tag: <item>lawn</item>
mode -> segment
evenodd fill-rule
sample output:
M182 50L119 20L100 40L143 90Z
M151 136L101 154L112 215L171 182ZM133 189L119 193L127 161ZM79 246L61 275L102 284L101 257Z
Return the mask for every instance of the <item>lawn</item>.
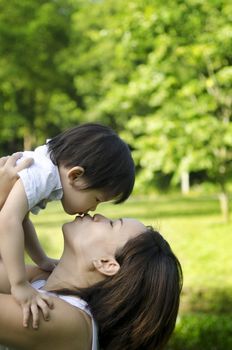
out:
M184 276L184 286L182 296L180 315L177 325L177 331L170 349L188 350L215 350L228 349L232 342L223 345L223 341L217 337L214 332L222 334L225 330L223 340L231 336L231 324L228 320L232 310L232 261L231 256L232 222L224 223L220 214L218 202L216 196L184 197L171 195L158 197L133 197L123 204L115 205L105 203L98 206L98 212L111 218L124 217L135 217L147 224L156 227L168 241L182 264ZM61 224L73 218L64 214L59 203L51 203L46 210L37 216L30 216L34 222L41 241L48 254L58 258L62 251L63 241L61 230ZM212 345L206 340L210 333ZM186 340L190 334L192 340L189 344ZM215 329L220 323L220 328ZM185 341L185 346L180 345Z

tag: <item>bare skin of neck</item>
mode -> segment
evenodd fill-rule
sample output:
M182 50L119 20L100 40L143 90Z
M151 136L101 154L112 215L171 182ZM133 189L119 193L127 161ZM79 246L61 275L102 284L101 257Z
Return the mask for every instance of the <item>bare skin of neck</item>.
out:
M67 289L75 291L79 288L86 287L95 283L100 279L96 271L89 269L84 265L82 261L77 261L77 257L73 257L69 250L68 252L64 252L59 263L53 271L48 278L46 283L43 289L49 291L63 289Z

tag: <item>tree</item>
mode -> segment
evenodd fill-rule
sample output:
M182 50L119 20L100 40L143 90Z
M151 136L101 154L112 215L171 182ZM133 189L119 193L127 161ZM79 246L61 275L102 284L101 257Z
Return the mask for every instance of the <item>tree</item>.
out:
M59 0L54 1L34 0L11 1L1 0L0 5L0 72L1 124L1 145L10 139L15 140L23 138L25 148L29 149L42 138L43 142L48 130L52 133L58 129L58 120L54 117L54 113L57 108L53 103L61 104L61 99L63 107L60 111L65 110L62 116L68 124L77 113L76 108L72 103L67 92L72 90L71 84L66 89L68 80L66 75L60 71L58 61L60 53L69 42L69 29L70 17L73 10L71 2ZM50 108L50 121L47 113ZM71 112L71 116L67 115L67 111Z
M99 119L115 125L119 130L123 130L122 134L134 148L134 156L141 171L137 182L140 186L154 181L156 174L173 175L173 181L178 182L184 172L199 171L206 171L209 179L220 186L224 200L228 197L226 193L226 184L231 173L231 55L231 27L229 20L231 5L228 0L200 1L196 0L178 1L130 1L114 1L88 2L77 15L74 21L76 25L72 38L84 38L82 45L74 45L76 55L68 55L79 59L75 60L71 59L69 66L76 76L75 80L77 89L83 98L84 112L87 118Z
M165 2L166 12L166 17L169 21L169 30L163 22L162 34L163 42L162 48L154 51L150 56L147 64L140 67L141 74L137 74L132 85L140 92L139 86L145 87L140 95L140 101L147 97L147 105L154 108L146 117L139 113L131 118L128 126L129 132L128 139L134 145L136 158L142 170L140 175L143 181L152 180L155 172L160 171L174 174L173 180L179 181L182 171L195 171L206 170L210 180L220 186L221 196L221 203L225 219L228 219L228 198L226 185L231 176L232 144L231 133L232 129L231 116L231 107L232 103L231 92L232 73L231 60L232 28L229 24L229 14L232 8L228 1L201 2L197 1L187 1L183 4L179 4L174 14L171 2ZM157 85L146 84L148 75ZM154 37L154 43L159 39L159 35ZM159 52L164 52L160 56Z

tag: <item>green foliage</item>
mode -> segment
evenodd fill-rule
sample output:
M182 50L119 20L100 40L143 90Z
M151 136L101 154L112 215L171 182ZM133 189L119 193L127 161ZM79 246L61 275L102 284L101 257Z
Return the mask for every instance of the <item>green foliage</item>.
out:
M230 24L231 5L227 0L202 2L189 0L184 2L176 1L127 1L111 1L91 2L86 2L78 13L73 17L73 41L76 45L69 47L66 56L70 57L63 68L75 76L75 88L82 96L85 117L89 120L99 120L112 125L121 132L133 148L139 174L136 188L144 189L148 183L154 185L157 171L169 176L174 174L173 183L179 182L182 171L206 171L210 181L221 183L223 189L231 172L231 104L231 56L230 58L232 28Z
M224 186L231 173L231 114L231 86L230 82L231 58L228 54L231 49L232 28L229 24L229 9L231 5L226 1L209 2L187 1L183 3L176 2L177 7L174 11L174 2L168 2L162 5L157 3L158 10L154 8L154 13L158 13L156 21L161 23L161 34L156 33L152 26L148 26L149 32L153 31L153 50L147 57L147 61L137 67L129 86L133 85L140 103L144 103L141 109L142 113L137 108L135 114L131 116L124 135L135 148L134 155L141 169L139 185L147 181L151 181L157 171L162 171L166 174L174 174L174 182L179 181L182 171L206 170L210 179ZM158 39L159 46L154 45ZM166 17L161 17L164 12ZM144 4L143 14L146 8ZM224 37L220 36L223 31Z
M42 0L38 1L10 1L0 0L0 36L1 40L0 45L0 98L2 102L0 105L1 122L1 142L3 145L10 139L24 139L24 146L31 147L36 144L43 142L48 129L52 132L52 120L50 123L48 111L53 94L59 95L59 91L62 91L66 86L66 90L71 89L67 84L67 77L60 73L56 61L59 54L68 44L68 37L70 16L73 9L69 2L60 0L50 2ZM69 124L69 115L66 107L65 110L61 117ZM68 96L64 101L68 104ZM63 92L64 96L68 92Z

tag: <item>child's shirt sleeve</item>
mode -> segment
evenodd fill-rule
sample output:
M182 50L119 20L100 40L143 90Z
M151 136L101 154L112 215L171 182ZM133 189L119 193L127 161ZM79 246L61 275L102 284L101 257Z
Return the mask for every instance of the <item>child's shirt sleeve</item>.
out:
M62 187L59 174L58 167L53 164L48 153L48 147L45 145L39 147L33 152L29 151L23 152L23 156L20 160L26 157L32 157L34 161L33 165L28 168L24 169L18 173L19 176L22 181L25 191L27 197L29 210L34 214L37 214L40 210L46 207L47 202L55 200L60 200L63 195Z

